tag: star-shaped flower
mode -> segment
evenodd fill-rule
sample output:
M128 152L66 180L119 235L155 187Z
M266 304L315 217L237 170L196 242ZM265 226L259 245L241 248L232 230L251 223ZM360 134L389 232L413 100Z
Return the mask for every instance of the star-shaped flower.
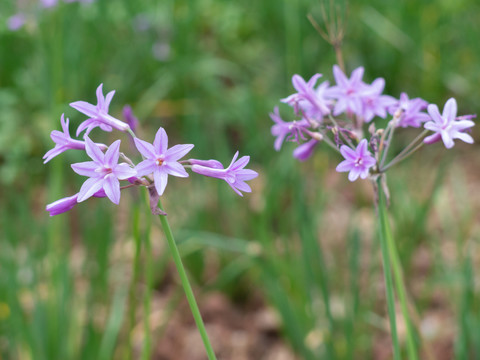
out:
M45 159L44 164L51 160L51 159L69 149L85 150L85 141L83 141L72 139L69 133L69 120L67 117L66 121L63 113L61 119L61 124L63 132L57 130L53 130L50 135L52 140L55 142L55 147L47 152L42 158ZM107 146L103 144L98 143L96 144L102 151L107 149Z
M328 89L329 96L337 100L333 111L333 115L336 116L344 112L348 112L362 115L363 111L363 105L360 96L366 88L366 84L362 80L364 72L364 68L360 67L354 70L351 75L350 79L343 73L339 66L334 65L333 72L336 83L336 85Z
M180 177L188 177L188 174L182 165L177 161L187 154L194 146L193 144L182 144L176 145L168 149L168 137L164 129L160 128L155 137L153 145L137 138L134 139L136 147L145 159L136 166L137 176L145 176L153 173L155 187L159 196L162 196L168 181L168 175Z
M336 171L341 172L349 172L348 179L353 182L359 177L363 179L367 178L369 173L369 169L376 165L376 161L375 159L368 150L368 143L366 139L362 139L355 150L344 144L340 149L341 153L345 159L336 167Z
M251 180L257 177L258 173L249 169L244 169L250 160L250 156L244 156L237 160L239 153L237 150L228 168L224 169L215 168L194 164L192 167L192 171L205 176L217 178L225 180L227 183L238 195L243 196L242 192L251 192L251 188L245 181Z
M305 140L302 131L310 126L310 124L307 120L303 119L299 121L286 122L282 120L279 114L278 107L275 107L274 112L270 113L270 117L275 123L271 128L271 134L277 137L275 141L274 146L275 150L279 151L285 139L290 140L297 142L301 139Z
M410 99L406 93L402 92L399 99L397 103L392 106L390 106L388 110L391 115L395 115L396 112L400 110L401 111L401 115L397 122L397 127L413 127L418 128L423 123L430 120L430 116L426 113L421 111L426 109L429 103L420 98L416 98Z
M93 128L98 127L107 132L111 132L113 128L122 131L126 131L130 128L128 124L119 120L108 114L110 103L114 95L115 91L111 91L105 97L103 94L103 84L100 84L96 90L97 102L97 106L83 101L74 102L70 104L71 107L88 116L89 118L80 125L77 130L77 136L84 130L86 129L86 136L90 133Z
M385 80L382 78L377 78L371 85L367 85L365 89L360 96L362 103L362 114L361 116L366 123L370 122L376 115L384 119L387 115L387 108L393 105L396 101L393 97L386 95L382 95L383 90L385 85Z
M440 137L444 143L445 146L448 150L454 146L454 139L459 139L467 143L473 143L474 141L472 137L464 132L467 129L472 127L476 124L470 120L456 120L457 110L457 104L455 98L450 98L445 105L441 115L436 104L430 104L427 109L428 112L432 120L424 124L425 129L432 130L434 134L426 137L424 140L425 143L432 143Z
M119 180L125 180L136 175L136 171L125 163L118 164L119 156L120 139L111 144L105 154L101 150L97 145L86 136L85 141L87 154L93 161L77 163L71 165L72 169L80 175L89 177L82 186L79 192L77 201L81 202L92 196L103 188L107 197L115 204L119 204L120 198L120 185Z
M314 87L317 81L322 75L320 74L315 74L307 83L300 75L293 75L292 80L293 85L297 92L280 101L292 105L295 112L298 113L300 108L305 114L303 114L320 122L324 115L330 114L330 110L329 106L332 100L328 100L325 96L326 91L328 87L328 82L323 82L316 90Z

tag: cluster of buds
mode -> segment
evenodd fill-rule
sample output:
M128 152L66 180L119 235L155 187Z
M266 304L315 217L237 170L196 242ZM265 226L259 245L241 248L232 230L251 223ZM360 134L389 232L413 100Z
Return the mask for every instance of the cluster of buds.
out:
M407 94L402 93L399 99L382 94L386 81L381 77L368 84L362 81L364 70L362 66L353 71L349 79L339 67L335 65L332 69L336 84L332 86L326 81L316 86L317 80L323 76L317 73L307 83L300 75L294 75L292 81L297 92L280 101L291 106L298 119L287 123L281 119L277 106L270 116L275 123L270 130L276 138L274 146L278 152L285 140L297 142L299 146L293 151L293 156L302 162L310 157L318 144L324 142L341 153L344 159L335 169L339 172L349 172L349 180L372 178L384 173L388 168L409 156L423 145L442 141L447 149L453 148L455 139L473 144L473 138L467 133L474 124L472 120L476 115L457 116L457 104L454 98L448 99L441 114L437 106L419 98L410 99ZM387 156L395 130L399 127L425 128L405 149L387 163ZM385 118L389 115L393 116L384 129L377 129L371 121L376 117ZM364 129L366 123L371 123L367 130L369 135L365 136Z
M238 150L230 164L226 169L218 160L202 160L196 159L180 160L194 148L194 144L179 144L169 148L167 133L163 128L159 128L152 143L139 139L135 133L138 121L134 116L130 107L125 107L123 112L126 122L119 120L109 114L109 106L115 92L111 91L105 97L103 93L103 83L97 89L97 106L83 101L74 102L69 105L88 117L77 129L77 137L85 130L85 134L82 139L74 139L70 136L69 127L69 119L62 115L61 120L62 132L55 130L51 132L51 137L55 144L54 148L48 151L43 157L46 163L58 155L69 149L84 150L92 161L71 164L72 168L77 174L88 177L77 194L56 201L48 205L46 209L52 216L63 213L73 208L76 204L84 201L92 197L106 197L114 203L119 204L122 189L138 186L143 186L148 188L150 196L150 202L153 213L158 214L162 213L156 205L160 196L164 193L169 175L179 177L188 177L187 169L202 175L225 180L236 193L243 197L242 192L251 192L251 187L245 182L258 176L257 172L245 168L249 161L250 156L244 156L237 160ZM135 147L144 159L136 164L120 150L121 140L116 140L110 146L92 141L89 133L97 127L104 131L109 132L116 130L129 134L133 140ZM119 181L125 181L129 183L121 186ZM119 163L120 157L125 162Z
M18 1L19 5L22 9L15 14L11 16L7 19L7 27L12 31L18 30L24 26L27 22L33 18L34 11L28 11L25 5L31 5L30 8L38 8L47 9L52 8L58 5L60 1L67 3L79 2L80 3L90 3L95 0L37 0L32 2Z

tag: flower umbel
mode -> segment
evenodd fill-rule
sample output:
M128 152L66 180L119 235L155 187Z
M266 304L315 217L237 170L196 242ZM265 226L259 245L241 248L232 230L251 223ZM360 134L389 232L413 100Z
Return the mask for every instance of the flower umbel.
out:
M341 153L345 159L336 167L336 171L341 172L349 172L348 179L353 182L359 178L366 179L369 174L369 169L375 166L376 162L375 158L371 154L368 150L368 143L366 139L362 139L358 145L355 150L354 150L348 146L344 145L339 149Z
M138 151L142 154L145 159L136 166L137 176L143 176L148 175L153 173L154 182L158 195L163 195L168 179L168 175L180 177L188 177L188 174L178 160L187 154L194 146L193 144L186 144L176 145L168 150L168 137L164 129L160 128L155 137L153 145L145 141L135 138L135 144Z
M120 185L119 180L125 180L136 175L136 171L125 163L118 164L119 154L120 140L115 141L108 149L105 154L101 150L88 136L85 137L86 149L87 154L93 161L72 164L71 166L74 171L80 175L89 177L82 186L78 195L77 201L81 202L92 196L103 188L107 197L115 204L119 204L120 198Z
M237 150L228 168L224 169L215 168L194 164L192 167L192 171L205 176L217 178L225 180L227 183L238 195L243 196L242 192L251 192L251 188L245 181L251 180L257 177L258 173L249 169L244 169L250 160L250 156L244 156L237 160L239 153Z

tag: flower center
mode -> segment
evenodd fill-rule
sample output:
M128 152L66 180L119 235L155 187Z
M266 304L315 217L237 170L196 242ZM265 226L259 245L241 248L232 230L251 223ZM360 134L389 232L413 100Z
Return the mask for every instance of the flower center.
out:
M355 167L359 167L363 165L363 159L361 158L357 158L355 161Z
M157 158L155 162L156 164L156 165L160 166L164 163L164 159L162 157L158 157L160 158Z
M107 166L102 166L104 167L99 167L94 171L105 176L109 174L113 173L113 169Z

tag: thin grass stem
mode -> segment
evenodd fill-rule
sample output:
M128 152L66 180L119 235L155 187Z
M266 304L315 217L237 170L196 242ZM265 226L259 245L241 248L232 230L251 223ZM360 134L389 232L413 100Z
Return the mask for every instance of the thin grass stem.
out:
M392 341L394 360L401 360L399 341L398 339L395 310L395 300L393 287L393 283L388 245L389 227L386 211L385 196L382 189L382 185L379 178L376 185L378 190L378 214L380 225L380 240L384 273L386 293L387 306L390 324L390 330Z
M145 276L146 286L143 305L144 307L144 331L145 335L142 352L141 359L146 360L150 359L151 355L152 338L150 324L151 302L152 295L153 291L153 274L154 270L153 257L150 232L150 223L148 223L148 228L145 235L145 239L144 243L145 249ZM148 205L148 198L147 203Z
M216 356L210 343L206 329L197 304L189 281L177 246L171 229L168 221L167 216L160 215L159 217L174 261L182 283L190 308L206 350L209 360L216 360ZM158 201L159 208L164 211L161 200Z
M407 293L404 281L403 273L400 260L392 234L388 219L384 193L379 179L377 183L378 184L379 198L379 203L378 210L381 224L382 246L386 246L393 276L395 280L394 284L397 292L403 317L406 324L407 334L407 344L408 358L411 360L418 360L418 352L415 337L415 333L409 313L409 307Z
M136 289L135 287L139 280L140 268L141 239L140 228L140 207L137 205L135 205L133 211L133 237L135 244L135 253L134 257L133 266L132 279L130 284L129 303L129 329L128 344L127 359L131 360L134 358L133 339L133 330L135 326L135 318L136 312L135 312L137 305Z

